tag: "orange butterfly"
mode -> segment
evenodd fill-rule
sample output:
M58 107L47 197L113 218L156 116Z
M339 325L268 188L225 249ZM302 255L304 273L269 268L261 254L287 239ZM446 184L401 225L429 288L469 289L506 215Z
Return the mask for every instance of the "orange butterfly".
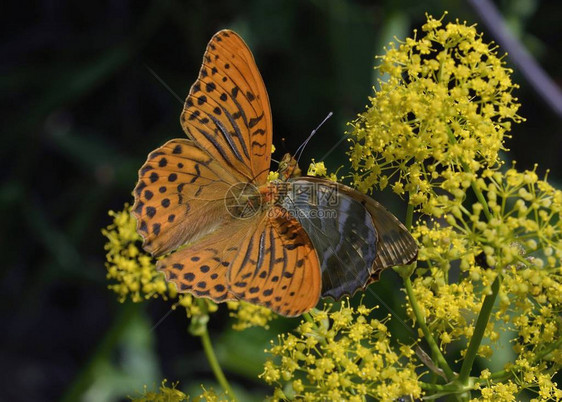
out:
M308 177L288 178L296 168L295 160L286 155L279 168L285 179L267 183L272 147L272 120L267 92L250 50L234 31L224 30L214 35L207 47L198 79L191 88L181 115L181 124L189 139L174 139L149 154L148 159L139 172L139 181L134 191L135 201L133 213L137 219L137 230L144 239L143 247L155 256L167 255L157 262L157 268L165 273L166 279L176 284L179 291L209 298L217 302L237 299L264 306L284 316L295 316L312 309L323 295L337 299L346 294L351 294L376 279L385 267L410 263L418 256L416 243L403 225L377 202L349 187L323 179Z

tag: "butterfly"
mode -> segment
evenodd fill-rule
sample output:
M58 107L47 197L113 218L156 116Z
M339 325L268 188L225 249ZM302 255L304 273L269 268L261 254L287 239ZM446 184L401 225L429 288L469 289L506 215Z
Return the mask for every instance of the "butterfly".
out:
M272 145L272 119L267 92L251 52L240 36L230 30L222 30L213 36L206 49L198 78L189 91L180 119L187 138L172 140L151 152L139 172L139 179L134 191L133 213L137 220L137 231L142 236L144 249L159 259L156 267L181 291L216 301L241 300L267 307L284 316L297 316L313 308L321 297L339 298L350 295L377 279L383 268L411 263L417 257L417 244L400 221L373 199L345 185L314 177L295 177L296 161L288 155L279 163L282 180L267 181L270 168Z

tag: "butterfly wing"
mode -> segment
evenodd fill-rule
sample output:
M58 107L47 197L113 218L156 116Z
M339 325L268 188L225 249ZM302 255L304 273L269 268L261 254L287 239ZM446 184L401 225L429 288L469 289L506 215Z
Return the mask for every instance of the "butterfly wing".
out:
M235 220L228 225L206 236L196 243L172 253L157 262L157 269L164 272L167 280L175 283L179 292L188 292L200 297L206 297L218 302L237 299L229 290L227 272L234 257L239 250L243 239L248 229L248 221Z
M378 243L377 250L377 255L371 271L372 278L376 281L382 270L390 267L410 264L417 258L418 252L418 246L411 234L401 222L389 211L383 206L372 198L354 189L344 185L340 184L338 186L339 192L361 203L372 217L373 223L377 232Z
M137 220L137 230L144 240L143 247L156 256L169 252L186 243L191 242L224 225L233 219L227 212L224 202L225 195L232 184L237 182L237 178L192 141L185 139L174 139L150 153L146 162L139 171L139 180L134 192L135 202L133 208L133 213Z
M296 316L313 308L319 300L321 289L321 273L318 257L308 236L299 222L279 207L274 207L257 222L252 232L246 236L240 247L240 251L232 261L228 274L228 280L231 292L238 298L267 307L281 315Z
M280 202L302 224L317 252L321 263L322 273L322 295L338 299L345 295L350 295L377 278L383 269L390 266L401 265L411 262L417 256L417 245L405 227L389 212L374 200L346 186L323 179L308 177L288 180L292 188Z
M191 88L181 115L181 124L187 135L197 143L226 168L230 168L237 173L239 180L261 184L265 183L270 165L272 137L272 120L267 92L251 52L241 38L234 31L224 30L214 35L207 47L198 79Z

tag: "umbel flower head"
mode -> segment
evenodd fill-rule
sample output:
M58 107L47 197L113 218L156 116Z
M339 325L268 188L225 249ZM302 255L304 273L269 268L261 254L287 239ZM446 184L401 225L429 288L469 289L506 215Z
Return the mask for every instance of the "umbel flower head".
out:
M508 329L520 334L513 342L517 349L538 352L544 345L554 343L560 324L557 318L562 310L562 193L532 171L519 172L513 168L504 172L486 170L474 186L484 194L482 201L473 203L470 208L458 207L451 201L450 213L445 215L446 223L420 222L413 230L420 243L419 263L428 266L430 271L420 268L414 282L414 290L428 322L438 335L438 339L445 345L472 334L474 323L467 318L476 316L481 308L481 294L476 290L484 288L484 295L491 293L491 285L499 275L502 279L502 286L499 292L499 305L486 330L491 340L497 341L502 330ZM459 279L453 283L448 279L455 266L460 270ZM491 348L482 347L478 354L484 357L491 357ZM483 208L489 209L490 219L485 219Z
M113 222L106 229L102 229L102 233L107 239L105 246L107 252L106 257L107 278L116 281L107 286L119 295L119 299L122 303L129 296L134 303L159 296L166 298L170 297L175 298L177 293L175 287L167 284L163 276L156 271L152 258L140 248L141 238L136 231L136 222L130 211L130 206L126 204L123 211L115 212L110 210L109 215L113 218Z
M408 395L418 399L421 395L414 364L409 361L414 352L410 347L402 346L396 351L391 347L389 333L384 320L370 319L369 314L373 310L361 305L356 310L347 301L334 311L316 311L311 321L302 321L295 334L280 335L277 342L267 351L276 358L267 361L262 376L267 383L276 385L274 397L280 399L293 399L314 401L337 400L361 401L369 395L377 400L393 400ZM289 387L282 388L281 383L287 383Z
M391 43L377 68L387 78L378 81L380 88L370 100L371 106L353 123L351 159L355 171L354 181L359 190L368 191L376 187L383 190L389 183L397 194L410 193L409 202L429 213L433 213L430 193L436 184L449 192L464 191L469 185L474 173L485 167L495 167L499 162L498 153L502 150L512 121L522 120L516 113L520 106L510 92L517 87L510 79L510 71L496 52L496 47L486 44L474 26L449 22L444 28L441 21L428 16L428 21L422 28L422 33L403 42Z

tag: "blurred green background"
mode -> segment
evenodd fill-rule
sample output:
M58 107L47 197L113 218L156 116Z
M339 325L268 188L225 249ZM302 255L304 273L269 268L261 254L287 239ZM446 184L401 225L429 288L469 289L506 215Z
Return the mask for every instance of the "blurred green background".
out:
M169 303L157 300L139 305L120 304L106 286L102 228L110 223L108 209L120 210L130 200L138 171L148 152L170 139L184 136L178 120L182 106L146 68L153 69L182 100L197 76L206 43L216 31L227 27L238 31L252 49L268 89L273 113L276 156L295 150L330 110L335 113L310 143L302 160L321 157L343 136L347 123L365 109L376 75L374 58L393 37L404 38L424 23L426 11L438 17L447 9L449 21L459 19L478 24L488 41L494 40L469 3L462 1L388 0L384 1L296 0L51 2L39 0L31 7L15 2L4 4L1 73L2 126L0 206L2 260L0 355L2 400L118 400L141 391L144 383L155 389L163 377L180 382L180 388L196 392L200 383L213 386L214 381L198 340L186 333L188 321L179 309L154 326L169 310ZM520 112L528 121L513 128L509 158L517 160L519 168L530 168L540 162L539 173L551 168L550 180L559 184L562 161L561 120L515 69L514 80L522 86L517 93L523 106ZM275 330L290 328L295 321L279 320L268 334L262 328L239 333L230 330L228 312L224 308L211 318L210 331L223 367L242 399L260 399L270 391L255 377L262 371L263 352ZM504 0L496 2L516 39L522 42L556 83L562 83L562 3L557 1ZM382 276L387 285L376 284L371 287L399 311L403 296L394 272ZM325 161L331 172L346 162L344 142ZM403 207L398 203L389 207L403 218Z

